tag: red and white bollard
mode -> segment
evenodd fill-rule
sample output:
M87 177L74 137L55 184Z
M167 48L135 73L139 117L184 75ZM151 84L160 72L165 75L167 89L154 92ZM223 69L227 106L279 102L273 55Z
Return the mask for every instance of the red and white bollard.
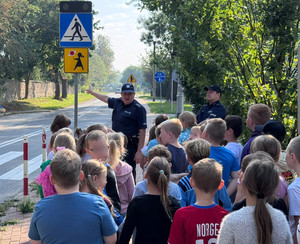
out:
M42 138L42 162L45 162L46 160L46 155L47 157L46 152L46 136L45 127L43 127Z
M24 194L23 200L25 204L28 200L28 140L27 136L24 136L23 139L23 196Z

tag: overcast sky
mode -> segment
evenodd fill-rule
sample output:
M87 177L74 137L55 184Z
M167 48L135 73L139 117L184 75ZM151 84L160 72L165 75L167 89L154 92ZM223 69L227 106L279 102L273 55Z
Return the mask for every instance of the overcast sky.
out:
M147 47L140 41L141 31L137 29L138 25L137 21L140 16L145 16L146 14L144 10L142 13L132 4L128 5L126 3L130 1L122 0L93 0L93 9L99 12L95 19L96 20L100 20L100 26L104 26L103 30L96 31L94 39L98 32L109 37L111 42L113 51L115 55L114 68L119 71L123 71L127 66L132 65L139 65L139 60L140 54L144 54Z

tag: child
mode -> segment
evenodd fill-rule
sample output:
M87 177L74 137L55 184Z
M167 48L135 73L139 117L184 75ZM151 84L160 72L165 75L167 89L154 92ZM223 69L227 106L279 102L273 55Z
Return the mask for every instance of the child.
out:
M164 121L163 123L159 125L160 131L161 129L160 137L161 143L166 146L171 153L172 157L172 162L171 160L172 165L171 170L172 174L177 173L184 173L187 169L188 164L186 159L186 155L184 150L182 146L179 144L178 139L180 134L182 130L182 126L180 121L177 119L172 119L170 120Z
M86 148L85 143L85 138L89 132L93 131L94 130L98 130L103 131L106 135L109 131L109 129L105 126L102 124L93 124L86 129L85 133L82 133L79 137L76 148L76 151L82 159L82 163L84 163L86 160L91 159L91 156L87 154L85 148Z
M96 160L92 159L91 159L87 161L82 165L82 170L84 174L84 177L80 183L80 192L84 192L94 194L99 196L103 199L110 211L115 221L115 222L118 226L123 222L123 218L122 217L114 208L110 200L103 192L106 185L107 171L107 167L102 163Z
M205 158L194 165L191 180L191 184L194 188L197 200L196 203L190 206L182 208L176 211L172 225L168 242L169 244L211 243L216 243L216 240L220 224L224 216L228 214L226 210L218 205L214 201L214 196L222 181L222 166L213 159Z
M219 118L209 119L203 133L203 138L207 140L207 141L211 143L210 158L213 158L223 166L223 179L229 196L236 192L237 186L237 181L238 177L239 165L235 157L232 152L225 148L220 146L220 144L224 137L226 129L226 124L224 120Z
M196 117L193 113L188 111L184 111L179 115L179 119L182 125L183 129L183 130L180 135L178 139L178 142L181 144L189 138L191 132L191 128L196 125Z
M289 211L289 221L290 227L292 234L294 243L297 244L297 239L296 237L297 233L296 228L300 218L300 203L299 205L300 199L300 177L298 177L289 185L288 189ZM286 161L288 165L291 169L295 170L298 176L300 175L300 136L293 138L288 145L287 149L286 160Z
M185 143L185 148L189 165L191 166L191 170L189 174L185 176L179 181L178 185L180 189L181 193L182 199L180 203L182 207L188 206L194 204L196 201L196 197L195 192L190 183L190 179L192 175L193 167L198 161L210 156L210 143L203 139L198 139L196 140L189 141ZM223 204L223 206L227 211L231 210L232 205L227 192L226 187L222 187L218 189L214 197L214 202L218 205L220 200Z
M267 153L263 151L259 151L252 153L244 157L241 163L241 168L239 174L238 188L236 196L235 203L231 211L235 211L241 209L241 208L246 206L246 201L245 194L243 190L243 186L241 184L242 178L243 180L243 175L246 169L250 162L254 160L258 160L262 161L267 159L268 160L272 161L275 163L272 157ZM285 202L282 198L278 198L273 196L266 200L271 206L277 209L282 211L288 219L288 211L287 206Z
M266 159L262 160L252 160L244 172L243 178L241 183L245 191L247 206L226 216L222 222L218 238L218 243L222 244L233 243L241 243L245 244L250 243L257 243L261 244L274 243L292 243L291 233L286 218L282 212L271 207L265 200L272 196L278 183L279 176L275 165L271 160Z
M39 185L39 190L41 198L47 197L56 194L56 192L53 186L50 182L49 177L51 175L50 166L51 160L47 160L40 165L41 170L41 174L38 176L36 180ZM56 135L53 145L53 149L52 149L54 154L58 151L64 149L69 149L73 151L75 151L75 140L73 136L68 133L60 133Z
M187 140L192 140L201 138L202 130L201 132L201 127L199 126L193 126L191 129L189 139Z
M93 130L86 135L85 140L85 146L86 146L85 150L88 155L92 158L104 163L109 159L109 145L107 136L103 131L97 130ZM107 184L105 190L106 194L111 198L114 206L119 213L121 208L119 194L118 190L116 177L114 172L109 165L110 164L105 164L107 167Z
M147 194L134 198L131 202L128 207L127 215L121 235L119 243L121 244L125 243L128 244L135 227L137 231L136 235L135 244L160 243L167 243L173 216L175 212L180 206L176 199L167 195L170 172L169 162L163 157L155 157L150 162L145 175L148 181L148 190Z
M79 181L83 179L83 174L81 170L81 161L79 156L73 150L65 149L56 153L51 163L51 172L50 181L55 187L57 194L41 200L37 203L32 217L28 236L35 243L115 243L117 227L105 203L101 197L95 195L79 192Z
M249 107L249 108L247 116L246 124L248 128L252 131L251 137L250 138L244 146L241 157L242 160L242 158L250 153L251 144L255 137L261 134L261 132L256 131L255 128L258 125L263 125L269 120L270 120L272 114L270 109L267 105L263 104L254 104Z
M71 125L71 121L69 117L62 113L60 113L56 115L50 127L50 130L52 134L56 132L60 129L65 127L69 127ZM50 151L50 148L48 144L47 153L48 155Z
M242 118L238 116L234 115L229 115L225 117L226 126L226 130L224 138L227 142L226 146L224 147L226 148L232 152L235 156L236 157L239 164L240 165L241 160L241 156L243 148L242 144L238 142L238 138L241 134L243 129L243 125Z
M148 154L148 162L149 162L155 157L164 157L171 165L171 162L172 156L170 152L165 146L161 145L157 145L150 149L149 153ZM133 197L133 198L146 194L148 190L147 185L147 179L144 179L144 180L138 183L137 184L134 190ZM179 202L181 199L181 194L178 185L170 181L169 180L168 189L168 195L172 196L178 200Z
M120 200L121 204L121 210L120 212L124 218L126 214L127 208L130 201L131 201L135 185L132 173L132 167L128 164L120 160L126 153L124 146L124 134L120 132L118 133L109 133L107 134L109 141L109 158L108 163L109 161L110 166L114 171L116 176L119 193Z
M279 142L276 138L271 135L260 135L253 140L251 144L251 153L253 153L259 151L263 151L268 153L273 159L278 169L280 169L280 164L281 146ZM277 198L281 198L286 200L287 203L287 184L284 177L283 176L279 174L279 183L275 191L275 195Z

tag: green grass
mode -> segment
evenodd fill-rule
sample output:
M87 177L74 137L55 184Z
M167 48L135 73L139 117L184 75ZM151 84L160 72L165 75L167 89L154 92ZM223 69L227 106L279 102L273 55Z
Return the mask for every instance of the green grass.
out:
M19 201L18 199L11 199L9 200L8 200L4 202L1 204L0 205L0 216L4 216L5 215L7 210L9 209L7 208L13 207L18 205Z
M176 113L176 102L173 103L173 109L171 112L171 103L169 102L161 102L163 103L157 102L149 102L146 104L148 104L152 113L159 113L172 114ZM188 104L185 104L184 107L184 111L192 111L192 105Z
M13 220L9 220L1 222L0 223L1 228L2 227L6 226L13 225L20 223L20 220L15 219Z
M25 202L20 203L18 207L19 207L20 211L23 213L32 213L34 211L35 203L33 202L29 199Z
M52 98L54 97L47 97L37 98L18 100L3 104L3 107L6 108L7 112L14 111L34 110L45 109L54 110L70 106L74 104L74 94L68 94L68 98L59 100ZM85 101L95 98L93 96L85 93L79 93L78 96L78 101L79 103Z

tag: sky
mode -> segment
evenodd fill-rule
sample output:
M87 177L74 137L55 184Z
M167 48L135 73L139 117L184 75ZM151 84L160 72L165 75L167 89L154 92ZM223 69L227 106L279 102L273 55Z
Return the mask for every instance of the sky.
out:
M148 47L140 41L141 34L142 30L138 30L138 25L137 21L139 17L146 15L145 11L141 12L132 4L126 4L130 0L93 0L93 9L99 12L97 16L94 17L94 21L100 20L100 26L104 26L104 29L98 30L94 33L94 40L99 33L103 35L108 36L111 42L112 46L115 56L114 66L115 70L122 72L125 68L131 65L140 65L139 58L140 56L145 54L146 50Z

